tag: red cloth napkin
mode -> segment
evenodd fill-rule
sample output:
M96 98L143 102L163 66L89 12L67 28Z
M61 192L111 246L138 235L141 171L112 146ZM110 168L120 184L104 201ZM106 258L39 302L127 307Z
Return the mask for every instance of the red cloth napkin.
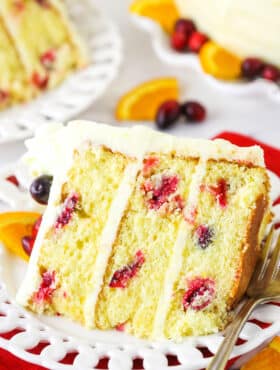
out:
M265 158L266 166L273 172L280 176L280 150L246 136L231 132L223 132L218 135L214 138L222 138L227 140L237 145L241 146L245 146L260 145L263 149L265 154ZM0 348L0 370L9 370L13 369L28 370L45 370L45 368L35 365L28 363L17 358L10 353ZM107 369L108 359L102 359L96 367L102 369ZM177 359L173 356L169 356L168 362L170 366L178 365ZM70 355L62 361L66 364L71 364L73 360L73 356ZM136 360L134 364L136 369L141 369L141 360ZM205 357L211 356L208 350L202 348L201 350ZM231 364L233 363L231 360Z

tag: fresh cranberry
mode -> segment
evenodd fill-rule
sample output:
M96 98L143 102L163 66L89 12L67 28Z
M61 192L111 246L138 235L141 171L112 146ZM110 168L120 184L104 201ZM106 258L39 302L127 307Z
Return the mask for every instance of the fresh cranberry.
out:
M260 76L264 67L264 65L263 61L257 58L248 58L244 60L241 66L242 76L248 79L252 79L256 78Z
M144 263L145 261L145 257L142 251L141 250L137 251L137 252L135 256L134 262L115 272L112 277L110 282L109 285L111 288L126 288L128 285L130 281L138 272Z
M41 204L46 205L48 202L50 192L51 184L52 186L53 177L49 175L42 175L38 177L32 182L29 190L32 197L35 201Z
M39 304L46 302L50 302L53 294L56 289L56 276L55 271L51 272L47 271L42 274L42 280L38 290L34 295L33 298L36 303Z
M151 196L148 200L149 208L153 210L158 210L162 205L168 201L169 196L176 192L178 187L179 179L177 176L167 176L163 175L161 179L159 184L155 185L149 180L148 181L144 183L143 190L144 188L145 193Z
M46 74L46 76L40 76L38 72L34 72L32 76L32 82L35 86L41 90L45 90L46 89L48 85L49 78Z
M117 325L115 326L117 327L115 327L117 331L124 332L125 331L125 327L126 323L121 323Z
M180 116L180 104L175 100L169 100L161 104L157 111L156 116L156 124L158 128L163 129L167 128L168 127L177 121Z
M193 52L198 53L201 48L203 45L208 39L208 37L204 34L200 32L193 32L190 37L188 43L188 48Z
M181 32L178 31L178 32L173 33L171 37L171 45L173 49L179 52L182 52L186 50L188 45L188 41L189 35L188 37L185 33Z
M201 122L205 119L206 115L206 109L199 103L195 101L190 101L183 104L182 103L181 110L182 114L186 117L187 121L194 122Z
M267 80L269 80L273 82L278 82L280 78L280 70L276 67L272 65L266 65L263 70L262 73L262 77Z
M209 226L203 225L201 225L196 229L195 234L197 238L198 245L203 249L205 249L212 243L214 234L213 229L212 230Z
M9 92L5 90L0 90L0 104L6 102L9 97Z
M21 240L22 246L27 255L30 256L34 245L35 239L31 236L24 236Z
M41 225L42 220L42 216L40 216L34 224L32 230L32 236L35 240L36 239L39 229Z
M183 301L182 301L185 312L189 308L194 309L192 310L198 311L203 309L207 307L212 301L214 297L215 293L215 283L213 279L207 278L203 278L197 277L192 280L188 281L188 288L183 297Z
M6 180L18 187L20 186L18 185L20 185L18 180L16 176L15 175L11 175L7 177L6 176Z
M190 36L196 29L194 22L192 20L188 19L181 18L176 21L174 28L174 32L183 32L186 36Z
M144 162L143 169L142 171L144 176L146 176L150 175L152 169L159 164L159 158L155 157L148 157L146 158L145 158L143 162Z
M75 193L74 193L67 197L67 198L64 203L63 208L61 213L58 217L55 223L55 228L57 229L61 229L69 223L72 218L73 214L76 210L78 205L79 197L80 199L79 194Z
M211 185L201 185L200 188L201 191L207 191L211 194L215 196L217 202L220 206L222 208L226 208L227 204L227 190L228 186L226 181L223 179L221 179L217 182L219 183L215 186Z
M41 55L40 60L41 64L47 69L49 70L53 67L53 63L54 63L56 58L56 54L54 49L50 49Z

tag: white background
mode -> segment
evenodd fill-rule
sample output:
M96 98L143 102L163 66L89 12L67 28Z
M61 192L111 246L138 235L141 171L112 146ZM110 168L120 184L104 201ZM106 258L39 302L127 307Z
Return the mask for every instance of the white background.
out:
M122 67L117 78L103 97L93 104L91 108L79 117L93 120L114 123L114 108L119 97L129 89L139 83L152 78L164 76L175 76L179 79L181 86L181 99L195 99L200 101L208 108L208 120L201 124L192 125L181 122L168 131L177 135L199 137L210 137L223 130L230 130L244 133L271 144L280 147L280 103L275 103L263 95L259 95L247 97L242 97L226 94L209 86L201 75L189 69L166 65L157 58L151 46L149 35L137 29L130 19L128 11L130 0L95 0L95 4L107 14L118 26L122 36L124 45L124 58ZM24 146L22 142L7 144L0 147L0 165L17 159L24 151ZM147 125L153 126L152 122Z

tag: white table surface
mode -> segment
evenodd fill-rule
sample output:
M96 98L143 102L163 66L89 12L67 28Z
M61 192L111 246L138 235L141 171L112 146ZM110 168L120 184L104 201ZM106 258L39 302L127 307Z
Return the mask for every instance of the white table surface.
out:
M118 77L110 87L105 95L97 101L85 112L77 118L82 118L111 123L114 123L114 108L119 97L130 88L139 83L152 78L172 75L178 78L182 87L181 99L196 99L202 102L208 108L208 120L201 124L192 125L181 122L168 131L177 135L199 137L210 137L223 130L230 130L245 133L271 144L280 147L280 104L271 101L266 97L262 95L246 97L239 97L232 95L226 95L221 91L209 86L201 75L187 68L169 66L159 60L152 49L148 34L138 30L130 20L128 10L129 0L95 0L95 4L107 14L118 26L123 39L124 49L124 61ZM17 159L24 151L23 141L0 146L0 165ZM152 126L152 122L146 124Z

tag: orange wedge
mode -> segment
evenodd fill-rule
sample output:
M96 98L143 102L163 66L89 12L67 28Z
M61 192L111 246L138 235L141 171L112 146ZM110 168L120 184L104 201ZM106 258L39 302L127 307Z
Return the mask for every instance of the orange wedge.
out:
M174 78L165 77L167 78L154 79L141 84L131 90L122 97L117 104L116 113L116 118L119 120L154 120L158 108L164 101L172 99L178 100L179 94L179 86L178 81Z
M200 50L199 55L201 65L204 71L209 74L217 78L222 79L228 80L237 79L241 74L241 59L234 55L229 52L214 42L213 41L209 41L204 44Z
M174 0L135 0L130 7L130 11L138 15L150 18L161 25L164 30L169 33L173 32L174 25L176 21L179 17L179 13L175 4Z
M279 370L280 358L279 345L280 337L277 337L273 339L273 340L269 345L269 346L265 348L254 356L250 361L241 368L241 370Z
M0 214L0 240L9 251L18 256L26 261L29 261L29 256L25 252L22 246L21 241L23 237L32 235L32 230L35 223L41 215L35 212L9 212Z

